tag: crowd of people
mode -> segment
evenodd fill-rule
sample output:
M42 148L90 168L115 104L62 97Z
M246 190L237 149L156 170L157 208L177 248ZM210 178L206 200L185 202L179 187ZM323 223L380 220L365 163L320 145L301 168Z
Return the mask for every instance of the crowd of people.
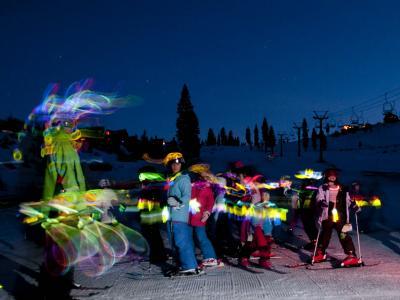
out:
M141 201L152 201L158 203L160 208L165 207L169 216L167 223L155 222L142 226L143 235L148 239L150 246L150 259L156 262L165 262L170 254L177 265L167 273L171 276L189 276L202 274L209 267L223 266L224 258L228 256L238 257L238 264L242 267L249 267L251 257L258 258L259 267L270 268L271 248L274 241L274 230L286 216L277 214L280 208L286 214L287 209L278 207L270 199L270 189L281 189L283 198L289 203L289 231L293 229L300 219L309 241L303 248L310 251L310 262L317 263L326 260L326 252L334 228L337 233L346 256L342 263L345 267L360 265L360 260L357 256L351 236L351 215L361 209L356 204L354 185L351 190L340 183L338 169L327 169L321 177L303 176L298 187L281 185L271 186L262 175L258 175L251 167L243 165L240 161L231 164L227 172L215 175L211 173L209 164L200 163L187 167L183 155L178 152L168 153L163 162L167 172L167 176L157 175L152 166L141 169L141 189L137 198ZM167 250L160 233L163 229L167 232L171 250ZM202 261L197 260L196 246L201 252ZM103 187L112 187L103 182Z

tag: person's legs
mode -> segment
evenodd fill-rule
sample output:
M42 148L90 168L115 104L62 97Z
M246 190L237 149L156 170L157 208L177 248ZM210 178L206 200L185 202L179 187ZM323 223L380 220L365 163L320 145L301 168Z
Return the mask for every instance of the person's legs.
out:
M164 262L166 260L166 256L164 246L159 229L159 225L157 224L153 224L147 225L149 224L144 224L140 227L142 227L142 231L141 232L148 242L150 247L150 261L154 263Z
M219 257L223 257L225 253L224 252L225 248L227 247L228 241L227 233L228 231L228 220L227 213L223 212L218 212L218 217L216 220L215 236L216 236L215 240L213 240L214 248L218 256Z
M310 240L311 241L312 241L316 240L318 232L318 230L315 224L314 214L312 210L310 209L303 209L301 215L301 219L303 224L304 230Z
M177 222L173 222L173 231L172 233L174 242L177 249L181 266L183 270L195 269L198 265L195 257L194 248L192 227L185 223Z
M340 242L344 251L347 255L347 257L342 261L341 266L344 267L349 267L358 266L360 265L360 261L357 257L355 252L355 248L352 239L348 233L343 233L342 230L344 224L337 223L336 225L335 223L335 228L338 234Z
M242 220L238 220L235 216L229 216L228 219L228 246L228 250L232 252L231 255L237 255L237 251L240 247L240 231Z
M244 245L241 246L239 253L239 261L240 265L245 266L243 267L248 267L250 263L250 261L249 261L251 253L256 250L255 245L255 243L251 242L245 242Z
M335 228L337 232L339 239L339 240L344 251L347 255L351 255L355 256L356 254L355 248L353 243L352 239L348 233L343 233L341 232L344 225L345 224L335 223Z
M259 254L259 262L260 266L268 268L271 267L270 259L271 255L271 248L270 243L265 236L261 226L256 226L254 229L254 241Z
M332 230L334 225L333 221L329 218L326 220L322 221L322 230L320 238L320 240L318 240L318 247L325 253L329 245L332 233Z
M194 231L196 240L201 250L204 259L209 259L211 258L216 259L216 254L212 245L210 241L207 236L205 226L200 226L202 227L194 227Z

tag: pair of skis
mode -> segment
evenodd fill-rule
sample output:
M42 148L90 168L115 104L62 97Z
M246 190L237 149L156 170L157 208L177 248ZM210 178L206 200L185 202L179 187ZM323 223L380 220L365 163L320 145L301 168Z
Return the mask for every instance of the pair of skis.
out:
M225 258L224 262L228 265L233 267L238 268L253 274L262 274L266 272L264 271L271 271L280 274L286 274L288 273L278 270L271 265L270 267L263 267L258 264L251 261L249 266L245 266L241 265L238 261L228 258Z
M370 267L378 265L381 262L370 263L366 263L360 259L359 260L357 265L345 266L343 266L341 261L335 257L329 256L329 259L319 263L303 262L293 264L289 264L285 265L285 267L290 268L294 268L305 267L305 269L310 270L327 270L344 268L365 267ZM331 264L327 266L325 263L329 263Z

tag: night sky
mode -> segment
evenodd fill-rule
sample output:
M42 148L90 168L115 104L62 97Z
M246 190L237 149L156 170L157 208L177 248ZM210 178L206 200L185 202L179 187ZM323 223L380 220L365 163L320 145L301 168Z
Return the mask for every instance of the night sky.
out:
M172 137L175 133L176 107L183 83L188 84L195 110L199 118L202 138L206 136L208 127L232 129L242 137L247 126L261 125L263 116L279 131L291 131L293 121L301 121L303 117L311 117L313 110L339 111L400 86L400 1L325 1L321 0L311 1L151 1L94 1L2 0L0 6L0 95L2 106L0 117L13 116L24 119L41 100L43 92L49 83L58 82L65 88L72 82L90 77L95 79L94 89L100 91L115 91L143 98L143 104L119 110L115 115L104 118L105 124L114 129L126 127L131 135L147 129L149 135ZM367 120L373 121L381 117L381 108L365 113Z

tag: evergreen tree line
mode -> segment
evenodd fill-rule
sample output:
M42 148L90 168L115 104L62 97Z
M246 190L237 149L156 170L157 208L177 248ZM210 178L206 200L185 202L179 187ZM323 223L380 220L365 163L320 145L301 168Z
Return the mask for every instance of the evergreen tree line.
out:
M252 150L253 146L257 149L263 149L267 153L269 148L273 152L277 142L275 132L273 126L269 126L267 121L264 116L261 127L261 137L259 131L257 124L254 126L253 133L253 139L252 136L250 127L247 127L245 135L246 137L246 142Z
M232 130L229 130L228 135L224 127L222 127L219 132L216 136L212 128L209 128L207 136L205 143L208 146L216 146L214 145L223 146L240 146L240 138L234 135Z

